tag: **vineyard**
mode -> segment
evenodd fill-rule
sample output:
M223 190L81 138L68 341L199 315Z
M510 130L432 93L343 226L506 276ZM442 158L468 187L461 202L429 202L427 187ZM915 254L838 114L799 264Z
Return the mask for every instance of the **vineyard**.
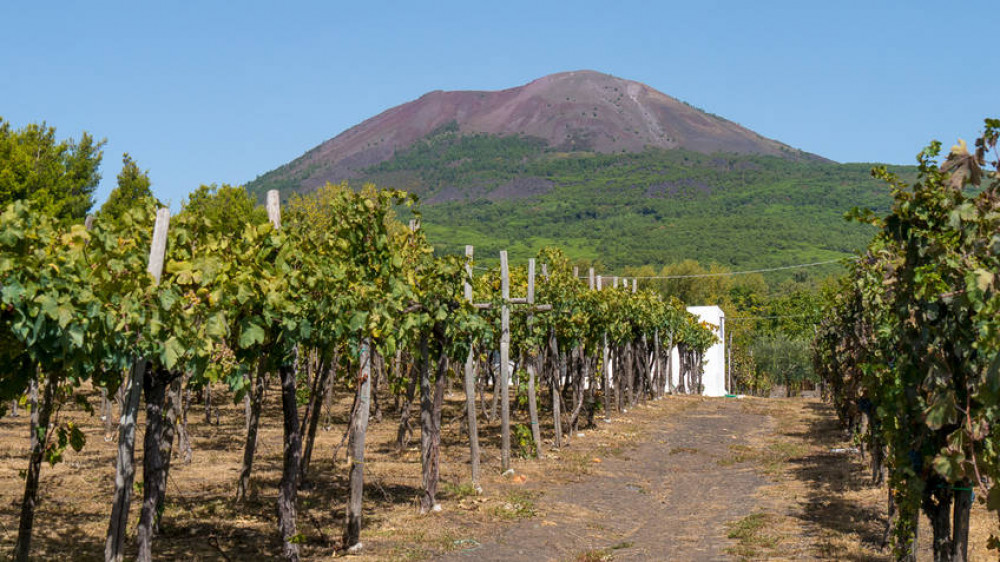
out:
M894 203L884 216L862 208L850 214L877 235L821 297L792 291L765 306L747 286L733 287L728 366L738 371L728 387L767 391L780 377L787 395L811 376L803 371L810 334L813 364L825 395L853 442L845 448L828 424L831 406L807 401L775 406L762 399L711 401L665 394L701 394L705 354L716 341L712 325L699 322L672 293L680 284L705 291L729 270L657 276L652 268L625 270L636 278L609 277L549 246L521 264L467 246L463 255L435 253L414 196L397 190L329 184L308 194L267 193L263 207L243 187L201 186L174 216L149 193L149 180L126 154L118 189L98 213L84 217L96 174L100 142L54 146L53 131L30 127L16 134L36 139L38 151L0 126L0 191L13 199L0 214L0 434L2 481L24 487L3 513L2 533L14 559L235 558L259 551L288 561L351 553L406 557L385 535L405 532L385 522L386 511L409 510L408 532L448 543L415 556L459 550L470 540L428 531L451 505L507 522L537 513L532 490L512 488L530 478L542 485L592 474L592 462L615 467L609 481L639 496L629 501L606 494L630 522L656 515L648 536L671 535L663 516L724 525L758 507L747 498L722 499L727 491L749 496L764 485L760 475L732 467L754 462L771 478L796 462L812 502L794 532L823 519L852 521L826 527L825 547L785 544L775 557L837 552L856 519L881 520L884 512L836 505L815 490L845 495L844 489L887 490L884 527L857 538L853 559L866 559L884 542L895 560L910 561L928 550L936 561L965 561L984 547L1000 552L1000 191L999 120L990 120L971 151L962 141L942 159L939 142L922 151L913 182L877 167L872 175L889 185ZM587 530L565 510L599 510L588 489L565 487L543 523ZM727 552L748 560L781 541L762 539ZM747 527L781 519L757 510L741 520ZM865 483L853 481L854 451L867 463ZM553 531L537 526L520 532L542 544ZM777 319L791 330L753 333ZM627 446L646 463L626 463ZM698 538L698 552L722 552ZM687 504L672 495L695 487Z
M171 465L216 452L196 450L186 424L196 400L218 424L242 426L241 460L230 484L233 504L256 510L258 494L276 489L274 546L284 559L297 560L305 539L299 493L304 486L333 498L323 509L342 512L342 535L330 547L349 553L364 548L366 436L371 418L398 411L396 448L403 456L417 427L422 474L417 499L421 513L438 512L444 396L453 383L463 388L466 406L456 413L466 439L468 472L464 479L473 490L482 487L481 448L499 448L499 471L509 475L512 456L542 456L545 439L558 449L577 432L670 391L670 349L679 351L682 387L698 390L700 357L715 340L709 327L697 323L677 301L629 283L576 270L559 250L546 249L526 264L511 265L502 251L498 268L477 267L471 246L464 257L433 255L408 194L368 186L359 192L331 184L309 195L292 197L282 207L277 192L270 192L265 214L242 189L224 188L198 191L176 217L151 198L139 198L116 214L102 213L82 223L56 219L25 200L9 204L0 217L1 351L6 368L0 386L6 413L29 410L30 441L13 559L32 557L32 535L45 522L36 517L46 464L54 466L88 447L100 414L105 440L116 443L114 467L97 467L114 486L108 497L104 560L152 560L170 513ZM333 416L347 429L332 455L346 454L347 489L337 492L311 468L319 426L329 426ZM282 458L278 481L261 479L258 450L268 392L280 394ZM396 218L399 208L416 215L407 225ZM141 459L136 459L136 441L142 436Z
M830 291L827 315L818 330L814 346L817 370L824 376L841 419L854 431L869 457L874 482L888 481L893 552L895 560L915 560L921 511L931 522L934 561L968 560L970 511L975 500L984 503L994 516L1000 515L1000 294L1000 168L997 145L1000 121L988 118L984 133L971 152L961 140L939 164L940 143L932 143L919 157L918 179L911 185L880 168L872 172L891 186L894 203L887 217L859 211L854 214L880 231L838 287ZM989 547L1000 550L1000 539L994 531Z

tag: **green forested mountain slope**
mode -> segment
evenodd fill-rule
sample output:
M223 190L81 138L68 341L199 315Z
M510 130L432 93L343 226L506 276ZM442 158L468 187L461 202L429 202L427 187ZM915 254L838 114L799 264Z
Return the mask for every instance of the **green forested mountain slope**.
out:
M461 252L466 244L475 244L478 257L492 258L500 248L509 250L513 259L526 258L547 244L563 247L574 258L599 261L610 271L647 264L657 266L689 259L743 270L836 259L864 246L872 234L867 227L844 221L843 214L855 206L886 210L890 199L885 185L869 176L870 164L839 164L804 158L729 154L703 154L680 149L611 154L555 152L541 139L516 136L460 135L455 127L444 127L386 161L363 170L350 183L359 186L365 182L412 191L422 198L423 225L439 252ZM295 179L271 173L247 185L258 197L270 188L296 189ZM812 274L832 274L837 266L812 269ZM909 167L893 168L905 177L913 173Z

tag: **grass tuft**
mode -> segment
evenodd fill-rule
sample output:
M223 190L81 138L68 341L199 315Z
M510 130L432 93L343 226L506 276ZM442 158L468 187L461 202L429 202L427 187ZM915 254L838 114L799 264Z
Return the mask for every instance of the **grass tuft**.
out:
M728 538L737 540L737 544L726 549L727 553L745 560L753 559L759 555L761 550L773 549L778 543L778 538L766 533L766 529L773 523L774 517L768 513L757 512L749 515L738 521L727 524Z

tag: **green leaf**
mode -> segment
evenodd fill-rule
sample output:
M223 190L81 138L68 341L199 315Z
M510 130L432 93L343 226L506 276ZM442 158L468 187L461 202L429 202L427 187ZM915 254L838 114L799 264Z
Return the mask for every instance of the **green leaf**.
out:
M72 344L76 347L82 347L84 342L84 329L79 325L74 325L67 328L67 333L69 337Z
M76 424L69 422L68 425L70 432L69 439L69 443L73 450L77 452L81 451L85 445L86 441L86 437Z
M937 398L925 411L925 421L928 427L933 430L938 430L945 425L954 423L958 415L955 403L955 397L953 392L950 391L938 394Z
M364 325L366 320L366 313L362 311L356 311L352 316L349 323L349 332L356 332L360 330Z
M954 482L960 480L964 474L961 465L964 460L964 456L959 453L957 454L940 454L935 457L933 461L933 466L934 470L949 482Z
M41 307L41 311L50 318L54 319L58 319L58 304L56 300L50 296L44 294L39 296L36 300Z
M206 334L211 337L219 338L225 337L227 333L227 327L225 315L224 313L218 313L208 318L206 325Z
M59 326L64 329L69 323L72 319L73 315L73 311L72 308L66 305L61 305L57 307L57 315Z
M264 329L258 325L251 322L247 322L243 325L238 344L240 348L245 349L257 344L264 343L266 335Z
M184 352L184 348L175 335L164 342L163 361L164 366L168 371L173 369Z

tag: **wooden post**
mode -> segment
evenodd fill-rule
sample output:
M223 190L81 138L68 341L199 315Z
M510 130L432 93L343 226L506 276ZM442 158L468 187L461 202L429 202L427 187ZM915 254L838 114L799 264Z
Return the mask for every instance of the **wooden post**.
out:
M302 438L298 415L297 400L297 369L292 365L282 364L278 367L281 383L281 388L283 419L283 453L282 476L280 481L277 504L279 520L279 529L282 539L283 555L288 561L299 561L299 552L298 543L295 539L297 535L297 506L298 478L301 464ZM267 194L267 208L268 218L276 230L281 229L280 198L278 190L269 190ZM367 424L367 402L365 402L365 421Z
M532 436L535 443L536 457L541 459L542 453L540 431L538 423L537 400L535 385L537 357L532 357L528 355L526 364L528 376L528 402ZM529 331L531 327L533 315L531 311L534 305L535 273L535 259L529 259L528 266L527 297L528 310L527 317L527 323Z
M605 332L602 337L603 356L602 360L603 388L604 392L603 399L606 421L610 421L610 397L611 393L610 382L610 375L609 371L611 362L609 355L609 350L607 333Z
M729 343L726 355L727 373L728 385L729 383L728 392L731 394L736 394L735 389L733 385L732 374L732 342L733 336L731 330L729 333Z
M347 550L352 553L360 551L362 547L360 540L364 471L365 438L369 419L371 360L370 340L366 338L361 341L360 368L357 410L351 428L348 447L350 458L349 489L349 500L347 508L346 525L343 542Z
M500 368L501 378L500 382L501 398L501 467L504 472L510 468L510 419L509 384L511 380L509 352L510 342L510 284L507 251L500 251L501 269L502 302L501 315L500 358L501 364Z
M669 333L666 356L667 354L667 362L665 372L667 382L666 386L669 392L673 394L675 389L673 379L673 363L672 359L674 346L674 334L672 331Z
M475 342L470 340L469 351L465 365L464 376L466 398L468 429L470 443L471 467L471 476L473 487L477 492L481 492L480 479L480 459L477 422L477 410L475 400L475 379L474 375L475 351ZM470 281L472 277L472 263L474 249L472 245L467 245L465 250L466 258L465 266L467 278L464 284L464 297L469 303L473 303L473 291Z
M588 286L590 290L595 290L595 275L594 268L590 267L588 271Z
M270 190L267 192L266 207L268 217L275 229L280 229L281 224L280 215L280 198L278 190Z
M561 449L562 445L561 402L561 385L566 369L566 356L565 352L560 352L554 329L550 335L554 363L555 363L551 377L551 387L553 407L554 445L555 449Z
M105 561L110 562L119 562L124 559L125 537L135 472L134 455L136 423L146 366L146 358L137 358L132 365L125 392L126 396L119 423L119 440L116 465L115 486L111 516L105 547ZM159 284L163 269L170 215L169 209L161 208L157 213L153 234L147 271L154 279L155 284Z
M637 293L637 279L633 277L631 287L631 291L633 294Z
M662 366L659 333L658 327L654 332L653 353L653 370L655 374L652 379L654 385L654 398L658 399L662 397L664 387Z

